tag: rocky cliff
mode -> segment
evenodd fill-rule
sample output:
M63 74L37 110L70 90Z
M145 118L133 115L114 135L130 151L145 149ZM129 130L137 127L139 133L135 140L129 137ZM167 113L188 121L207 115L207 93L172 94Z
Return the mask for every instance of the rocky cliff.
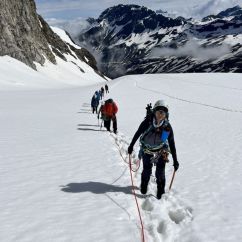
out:
M65 42L56 34L55 34L42 17L37 14L35 0L0 0L0 56L8 55L21 61L33 68L36 69L35 62L39 63L42 65L45 63L46 59L55 64L56 64L56 55L66 61L64 54L68 54L73 55L72 50L78 58L87 63L97 71L95 58L84 48L78 49Z

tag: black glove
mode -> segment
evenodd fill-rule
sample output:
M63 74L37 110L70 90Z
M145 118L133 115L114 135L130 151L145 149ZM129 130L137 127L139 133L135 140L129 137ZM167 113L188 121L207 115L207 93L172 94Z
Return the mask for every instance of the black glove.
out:
M133 150L133 146L131 144L128 148L128 154L132 154Z
M173 163L173 164L175 171L177 171L179 167L179 163L176 159Z

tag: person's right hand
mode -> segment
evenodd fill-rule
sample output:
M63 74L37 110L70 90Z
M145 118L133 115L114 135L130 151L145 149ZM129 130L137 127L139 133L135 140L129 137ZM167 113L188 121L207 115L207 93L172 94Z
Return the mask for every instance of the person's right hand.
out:
M128 154L132 154L133 150L133 146L130 145L128 148Z

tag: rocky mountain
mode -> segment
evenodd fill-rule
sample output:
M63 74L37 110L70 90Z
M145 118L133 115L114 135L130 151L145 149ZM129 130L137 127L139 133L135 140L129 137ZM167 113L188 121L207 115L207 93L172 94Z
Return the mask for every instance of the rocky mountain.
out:
M34 0L0 0L0 56L8 55L18 60L23 62L36 70L36 63L43 65L47 60L56 65L56 58L58 57L67 62L66 56L71 56L75 59L79 59L89 65L99 74L100 74L96 65L96 61L92 54L90 54L85 48L76 48L72 45L64 41L55 33L53 31L41 16L37 14Z
M226 10L216 15L212 15L205 18L200 21L191 19L186 19L182 17L174 18L162 15L161 11L155 12L147 8L136 5L118 5L107 9L100 15L98 19L91 19L89 29L79 35L74 41L89 50L98 60L98 64L101 70L110 77L116 77L127 74L174 72L242 72L242 8L238 6Z
M226 17L234 17L241 16L242 14L242 8L238 5L232 8L230 8L224 11L220 12L217 16L221 18Z

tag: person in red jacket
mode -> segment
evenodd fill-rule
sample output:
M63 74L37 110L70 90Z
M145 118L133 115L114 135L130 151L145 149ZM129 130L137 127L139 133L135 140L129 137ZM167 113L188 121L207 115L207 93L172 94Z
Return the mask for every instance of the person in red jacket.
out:
M106 131L110 131L111 121L112 119L113 125L113 131L116 135L117 131L117 122L116 113L118 112L118 108L116 103L112 100L114 99L107 99L104 104L100 107L100 109L98 113L98 120L101 112L101 119L105 120L104 121L104 127L108 130Z

